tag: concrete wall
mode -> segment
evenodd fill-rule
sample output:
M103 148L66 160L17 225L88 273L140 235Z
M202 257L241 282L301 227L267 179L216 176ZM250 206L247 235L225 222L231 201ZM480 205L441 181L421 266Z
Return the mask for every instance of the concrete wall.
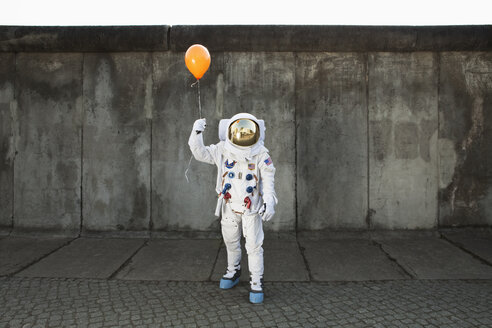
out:
M12 123L12 114L15 108L14 93L15 67L15 55L11 53L1 53L0 56L0 227L5 227L12 226L13 212L13 183L14 169L13 164L14 156L13 133L14 127Z
M15 76L15 102L13 126L17 126L14 138L15 149L14 170L14 227L19 229L36 230L62 230L68 232L75 232L79 230L80 223L81 181L81 147L82 83L82 54L74 53L67 54L61 53L54 54L44 53L21 53L16 55Z
M367 138L366 55L359 53L300 53L296 60L297 114L297 189L298 227L302 230L333 228L365 229L368 206Z
M437 153L438 125L438 54L426 52L414 52L412 53L370 53L368 60L369 136L369 194L370 222L375 228L406 229L432 228L436 226L437 216L437 206L438 164Z
M451 226L492 225L492 28L488 26L462 27L295 27L156 26L152 27L94 27L68 28L0 27L0 105L0 228L9 231L44 230L73 235L104 231L141 233L179 231L218 231L219 221L213 216L215 167L192 160L187 184L184 175L191 154L187 142L191 126L198 116L197 89L189 86L195 81L184 65L184 52L191 43L202 43L210 49L213 63L201 82L201 101L208 124L204 142L216 143L218 121L245 110L267 121L267 145L277 168L276 186L280 201L275 219L264 227L270 231L338 229L425 229Z
M439 198L439 224L445 226L457 226L465 224L474 225L492 225L492 52L446 52L441 55L440 69L439 128L440 189Z
M110 230L123 230L140 231L149 229L150 215L150 166L152 98L153 87L152 78L152 62L151 53L84 53L83 64L84 68L83 77L84 110L82 172L82 228L87 231Z

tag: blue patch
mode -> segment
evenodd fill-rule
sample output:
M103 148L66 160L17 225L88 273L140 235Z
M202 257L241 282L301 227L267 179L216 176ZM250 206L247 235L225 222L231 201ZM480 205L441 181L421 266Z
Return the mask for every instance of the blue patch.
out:
M233 168L236 163L236 161L234 161L231 163L228 162L228 160L226 160L225 163L226 168L231 169Z
M230 183L226 183L222 192L222 194L223 194L225 195L230 188L231 190L231 186L232 187Z

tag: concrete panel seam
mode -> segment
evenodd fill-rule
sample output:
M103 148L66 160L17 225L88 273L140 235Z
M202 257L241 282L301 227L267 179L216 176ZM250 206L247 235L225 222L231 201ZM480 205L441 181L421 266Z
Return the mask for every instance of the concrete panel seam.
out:
M438 52L437 55L437 145L436 150L437 180L438 178L437 185L437 207L436 214L435 227L440 228L440 208L441 204L440 193L440 185L441 175L440 167L441 167L440 163L441 161L439 144L440 144L440 102L441 70L441 60L442 52Z
M17 145L16 140L17 135L16 130L17 123L15 122L13 117L17 118L17 113L15 113L15 117L13 114L12 105L10 109L11 111L11 118L10 122L12 138L12 142L11 145L13 153L12 160L12 174L11 181L12 189L11 218L11 228L9 234L10 236L14 229L15 200L15 164L17 152L16 145ZM16 97L17 87L17 63L18 53L14 53L14 72L13 95L13 101L15 105L15 111L17 111Z
M149 240L151 240L147 238L142 244L141 246L137 248L134 253L132 253L128 259L122 263L122 265L111 274L107 279L108 280L114 280L117 275L127 266L129 265L136 254L144 247L148 246Z
M80 161L81 159L80 170L80 215L79 238L82 234L83 226L83 200L84 202L83 195L83 180L84 148L84 132L85 110L84 103L85 98L84 89L84 80L85 58L85 53L82 53L81 81L81 86L82 102L80 127L81 131L81 156Z
M80 238L81 237L76 237L70 240L46 254L37 259L33 260L32 262L17 270L5 276L9 277L12 277L25 270L31 266L36 264L38 263L52 254L65 247L69 245L74 241Z
M407 268L398 262L398 260L390 255L384 248L381 243L380 243L373 239L372 238L371 243L376 246L385 254L388 259L396 264L409 278L413 279L417 279L418 277L416 273L412 270L409 268Z
M367 209L366 222L368 230L372 230L372 216L374 215L375 211L370 208L370 162L369 158L370 154L370 142L369 129L370 125L369 106L369 58L368 60L369 54L367 53L364 54L365 66L365 87L366 109L366 136L367 148L366 153L367 151L366 157L367 163Z
M223 241L223 239L221 239L218 247L216 256L214 260L214 262L212 266L210 274L207 279L207 281L212 281L212 276L215 270L215 268L217 264L220 252L221 249L224 244Z
M310 281L315 281L312 274L309 264L305 255L305 248L300 244L299 239L296 232L296 242L298 246L300 252L304 262L304 264L308 273L309 282Z
M167 32L167 50L170 51L171 51L171 34L172 26L169 26Z
M150 122L150 164L149 162L150 170L150 175L149 180L150 178L149 189L149 211L150 209L149 218L149 222L148 226L149 232L152 231L153 227L153 198L152 200L153 194L153 186L152 182L153 178L153 120L151 117Z
M446 241L452 245L453 246L458 248L464 252L470 255L475 259L484 264L488 266L492 266L492 262L489 261L483 258L469 250L462 244L446 237L444 233L440 232L439 231L440 238Z
M295 51L293 54L294 58L294 152L295 156L294 161L294 170L295 174L294 179L294 194L295 200L294 198L295 214L294 231L298 231L298 178L299 174L297 173L298 161L298 147L297 142L298 138L297 111L297 84L296 86L297 80L297 73L298 55Z
M153 170L153 129L154 105L151 108L151 113L149 121L150 127L150 147L149 154L150 160L149 167L150 165L149 172L150 176L149 187L149 222L148 227L149 233L153 228ZM155 85L154 64L154 56L151 52L150 56L151 68L152 68L150 74L151 74L152 88L152 94L154 94ZM168 47L169 45L169 29L168 30Z

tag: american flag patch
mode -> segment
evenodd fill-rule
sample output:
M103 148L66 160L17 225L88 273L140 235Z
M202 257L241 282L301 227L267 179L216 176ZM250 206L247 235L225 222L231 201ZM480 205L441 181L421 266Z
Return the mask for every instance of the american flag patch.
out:
M255 164L250 164L252 163L248 164L248 169L250 170L254 170L255 168Z
M267 166L273 164L272 159L271 161L271 157L270 157L264 161Z

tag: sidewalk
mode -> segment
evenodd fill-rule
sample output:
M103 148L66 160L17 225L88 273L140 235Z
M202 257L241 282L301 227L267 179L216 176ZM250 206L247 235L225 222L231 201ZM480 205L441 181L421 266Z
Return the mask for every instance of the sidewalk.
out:
M239 287L229 291L219 291L217 283L226 267L226 251L220 239L96 238L61 238L10 236L0 238L0 327L52 327L67 326L114 327L207 326L227 327L234 326L311 326L325 327L329 326L364 327L374 326L431 327L477 327L492 326L492 231L472 229L434 232L310 233L267 235L264 246L266 294L265 305L253 306L247 302L247 269ZM247 268L246 257L244 252L242 266Z
M265 260L265 281L359 281L417 279L492 279L492 232L488 230L455 230L446 232L413 232L333 233L299 233L296 239L296 234L267 235L264 242ZM97 238L61 238L11 236L0 238L0 276L79 278L173 281L218 281L226 267L226 251L221 239ZM247 268L247 256L244 250L242 267Z

